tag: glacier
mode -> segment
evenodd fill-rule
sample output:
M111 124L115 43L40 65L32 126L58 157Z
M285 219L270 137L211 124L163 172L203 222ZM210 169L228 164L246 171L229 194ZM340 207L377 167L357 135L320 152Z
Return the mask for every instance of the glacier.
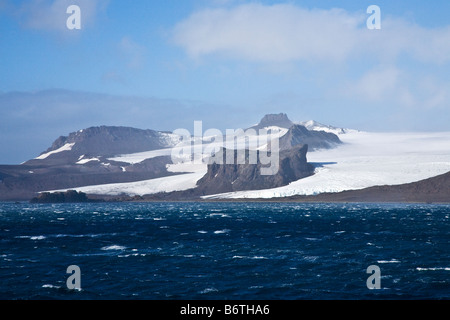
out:
M297 195L316 195L322 193L337 192L362 189L375 186L386 185L396 185L415 182L440 175L450 171L450 132L432 133L384 133L351 131L338 137L345 143L334 149L315 151L308 153L308 161L316 166L316 171L313 176L302 179L280 188L252 191L243 191L202 197L206 199L243 199L287 197Z

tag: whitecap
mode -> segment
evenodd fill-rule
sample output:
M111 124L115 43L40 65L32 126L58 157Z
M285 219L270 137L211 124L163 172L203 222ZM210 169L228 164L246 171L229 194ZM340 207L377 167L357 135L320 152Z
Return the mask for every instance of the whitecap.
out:
M213 213L208 215L210 216L208 217L219 217L226 218L230 218L230 216L224 213Z
M114 245L110 246L106 246L100 249L105 251L110 250L125 250L126 248L127 247L117 245Z
M220 230L214 231L214 234L225 234L231 231L228 229L223 229L225 230Z
M219 291L215 288L207 288L199 292L201 294L206 294L214 292L218 292Z
M418 271L450 271L450 267L440 267L424 268L419 267L415 269Z
M402 262L396 259L394 259L387 261L388 260L383 260L377 261L377 263L382 264L396 263L400 263Z
M38 240L42 240L46 239L46 237L41 235L39 236L18 236L14 238L23 239Z
M317 256L305 256L304 259L305 260L309 262L314 262L318 259L320 258Z
M62 288L60 286L56 286L51 284L45 284L41 287L44 288L58 289Z
M198 233L203 234L207 234L208 232L203 230L199 230L201 231L198 231Z
M240 256L236 255L231 258L233 259L243 259L260 260L266 260L269 258L262 256L251 256L253 257L245 256Z

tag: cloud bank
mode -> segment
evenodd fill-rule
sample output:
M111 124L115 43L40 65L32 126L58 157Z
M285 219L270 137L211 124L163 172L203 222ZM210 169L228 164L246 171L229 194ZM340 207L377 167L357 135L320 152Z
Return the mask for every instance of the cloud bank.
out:
M356 57L371 56L384 61L396 59L403 53L422 62L433 63L448 63L450 59L450 27L429 29L414 24L400 18L383 17L382 30L368 30L366 24L369 15L363 10L359 12L350 12L340 9L321 10L317 9L305 9L292 4L265 5L257 3L252 3L226 8L203 9L192 14L173 28L172 39L174 43L182 48L194 59L217 54L222 57L259 62L328 61L332 63L345 61Z

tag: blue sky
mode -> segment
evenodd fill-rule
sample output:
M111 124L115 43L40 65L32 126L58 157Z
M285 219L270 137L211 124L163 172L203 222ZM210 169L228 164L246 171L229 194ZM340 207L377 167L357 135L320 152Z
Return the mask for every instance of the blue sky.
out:
M335 0L283 1L198 0L138 1L102 0L32 0L24 1L0 0L0 163L13 163L26 160L47 148L57 137L85 127L99 125L123 125L162 130L173 130L180 127L191 128L194 120L205 120L207 126L221 129L250 126L265 114L285 112L295 121L314 119L323 123L366 130L442 131L450 128L450 1L445 0L432 2L404 0L339 1ZM66 7L74 3L81 8L82 30L68 30ZM382 30L368 30L365 23L369 16L366 11L369 5L378 5L381 10ZM35 140L30 147L29 136Z

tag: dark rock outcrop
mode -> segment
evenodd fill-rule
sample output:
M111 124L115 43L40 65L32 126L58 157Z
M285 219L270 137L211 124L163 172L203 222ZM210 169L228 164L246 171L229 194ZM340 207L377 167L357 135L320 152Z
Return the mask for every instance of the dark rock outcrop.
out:
M406 202L419 203L450 203L450 172L445 174L416 182L401 185L383 186L377 186L359 190L347 191L336 193L329 193L312 196L297 196L285 200L302 201L344 202L363 202L384 203L395 202L402 203Z
M248 163L250 154L248 150L246 152L246 164L237 164L237 152L233 150L228 150L222 149L217 157L222 157L226 159L226 152L234 152L235 164L227 164L223 161L224 164L213 163L208 165L208 172L197 184L196 193L202 195L223 193L236 191L253 190L259 190L284 186L292 182L312 175L314 171L314 167L307 163L306 153L308 149L307 145L298 145L289 150L283 151L279 154L279 167L277 172L272 175L262 175L261 170L263 166L259 160L257 164L252 164ZM258 160L260 155L258 151Z
M30 201L32 203L40 203L44 204L49 203L86 203L90 201L85 193L79 192L72 190L62 193L63 192L55 193L42 193L37 196Z
M275 126L288 129L294 125L294 123L290 120L286 114L282 113L278 114L271 114L265 115L259 123L258 125L251 127L251 128L256 130L261 129L272 126Z
M143 162L133 165L111 161L104 159L104 161L94 161L85 165L69 164L56 164L52 166L23 165L11 166L0 166L0 173L3 177L0 181L0 201L4 201L29 200L39 192L51 190L57 190L72 189L85 186L113 183L124 183L151 179L173 175L175 174L167 171L166 165L172 161L170 157L165 156L144 160Z

